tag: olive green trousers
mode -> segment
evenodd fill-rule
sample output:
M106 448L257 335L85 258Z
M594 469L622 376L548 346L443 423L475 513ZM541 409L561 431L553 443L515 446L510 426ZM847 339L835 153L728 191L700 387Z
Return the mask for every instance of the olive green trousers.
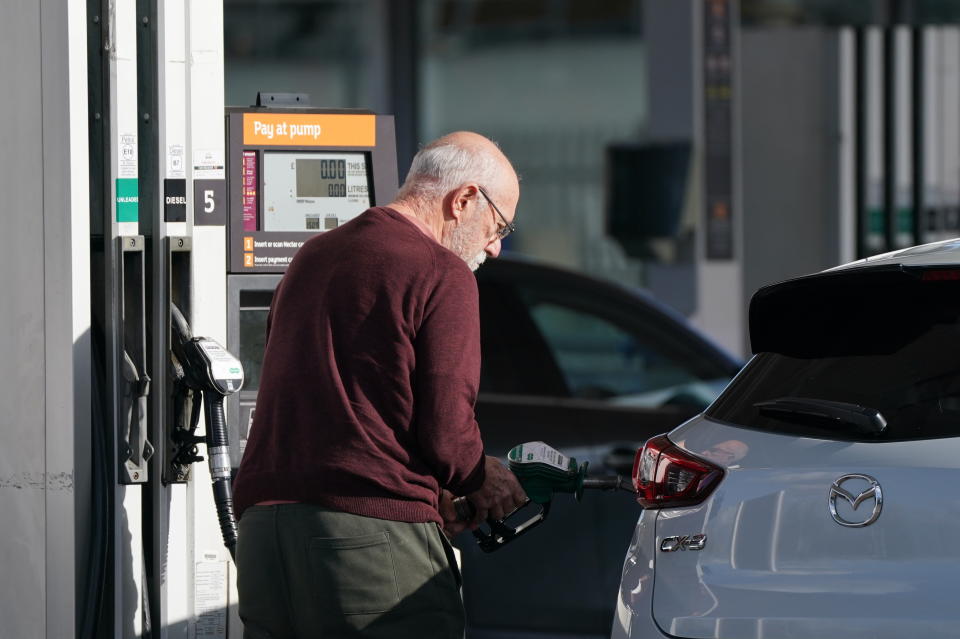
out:
M305 503L248 507L240 520L236 557L239 597L239 615L244 624L244 639L381 638L429 637L462 639L464 632L464 613L460 590L460 574L449 542L435 523L404 523L358 516Z

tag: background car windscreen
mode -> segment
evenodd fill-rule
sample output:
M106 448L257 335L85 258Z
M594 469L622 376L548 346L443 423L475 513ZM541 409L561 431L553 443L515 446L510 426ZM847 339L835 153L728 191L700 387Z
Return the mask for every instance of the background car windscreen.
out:
M798 289L784 291L759 314L752 309L751 321L767 321L768 325L750 328L753 335L763 335L762 344L779 352L760 352L707 411L710 418L764 430L851 441L885 441L960 436L960 281L944 280L947 270L910 274L900 273L865 281L855 277L815 279ZM810 398L877 408L888 423L881 433L865 433L844 420L788 411L762 412L755 404L783 398Z

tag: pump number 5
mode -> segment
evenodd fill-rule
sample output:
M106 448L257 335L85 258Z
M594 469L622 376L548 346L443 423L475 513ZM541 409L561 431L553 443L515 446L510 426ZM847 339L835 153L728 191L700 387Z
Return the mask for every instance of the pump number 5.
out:
M194 185L194 225L226 225L226 191L224 179L219 180L195 180Z

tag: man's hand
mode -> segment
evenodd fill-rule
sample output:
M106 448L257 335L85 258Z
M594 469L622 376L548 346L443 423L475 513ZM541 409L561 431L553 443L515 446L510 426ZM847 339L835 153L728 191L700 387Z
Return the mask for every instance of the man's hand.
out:
M445 489L441 489L439 499L439 512L444 521L443 526L444 533L451 539L465 530L471 527L471 522L458 519L457 513L453 501L456 497Z
M482 521L489 518L499 520L504 518L518 508L527 503L528 497L512 472L507 468L495 457L485 456L485 480L480 489L467 496L469 500L477 510L477 514L470 526L471 530L477 528Z

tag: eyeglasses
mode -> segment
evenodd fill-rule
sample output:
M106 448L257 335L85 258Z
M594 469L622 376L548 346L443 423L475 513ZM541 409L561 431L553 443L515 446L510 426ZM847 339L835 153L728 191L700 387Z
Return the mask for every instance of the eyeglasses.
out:
M485 198L503 222L504 226L500 227L499 224L495 235L498 240L502 240L517 229L516 228L515 224L508 221L483 188L483 187L478 186L478 190Z

